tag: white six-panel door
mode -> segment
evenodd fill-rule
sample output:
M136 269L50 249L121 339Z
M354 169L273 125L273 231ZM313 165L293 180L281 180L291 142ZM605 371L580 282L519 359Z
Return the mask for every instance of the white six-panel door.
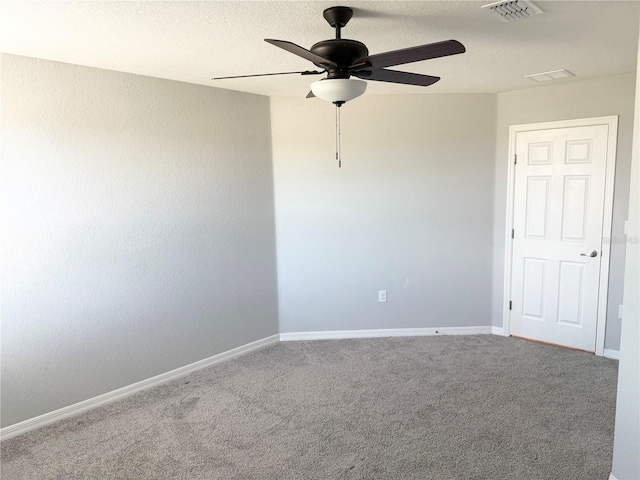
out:
M514 335L590 351L595 351L605 195L605 181L609 131L607 124L520 132L516 134L515 150L517 157L515 169L511 289L510 333Z

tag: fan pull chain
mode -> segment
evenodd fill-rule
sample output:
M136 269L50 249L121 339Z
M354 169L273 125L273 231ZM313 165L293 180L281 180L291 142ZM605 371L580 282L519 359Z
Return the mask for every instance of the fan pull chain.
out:
M341 168L341 143L340 110L340 105L336 104L336 159L338 163L339 168Z

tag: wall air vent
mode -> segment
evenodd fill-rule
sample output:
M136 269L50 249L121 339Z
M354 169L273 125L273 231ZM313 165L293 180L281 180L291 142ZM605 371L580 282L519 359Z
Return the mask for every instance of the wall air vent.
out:
M501 1L482 6L499 18L504 22L508 22L531 17L543 13L541 9L528 0L511 0L507 1Z

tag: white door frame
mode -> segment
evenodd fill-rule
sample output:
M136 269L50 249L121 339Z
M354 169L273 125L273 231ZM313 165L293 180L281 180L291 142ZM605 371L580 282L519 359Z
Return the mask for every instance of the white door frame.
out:
M605 116L592 118L547 122L509 126L508 171L507 182L507 203L505 237L504 301L503 310L503 335L510 336L510 313L509 304L511 296L513 238L511 238L513 226L514 210L515 178L515 157L516 137L519 132L574 127L604 125L608 126L607 162L605 173L605 184L604 215L602 229L600 276L598 299L596 339L596 355L603 357L606 325L611 239L613 213L614 181L615 175L618 116Z

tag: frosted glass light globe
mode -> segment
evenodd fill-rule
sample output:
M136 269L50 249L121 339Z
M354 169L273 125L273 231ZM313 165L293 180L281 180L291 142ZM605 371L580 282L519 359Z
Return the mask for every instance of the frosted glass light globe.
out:
M351 79L325 79L311 83L311 90L316 97L333 103L337 102L341 104L364 94L367 87L367 82L361 80Z

